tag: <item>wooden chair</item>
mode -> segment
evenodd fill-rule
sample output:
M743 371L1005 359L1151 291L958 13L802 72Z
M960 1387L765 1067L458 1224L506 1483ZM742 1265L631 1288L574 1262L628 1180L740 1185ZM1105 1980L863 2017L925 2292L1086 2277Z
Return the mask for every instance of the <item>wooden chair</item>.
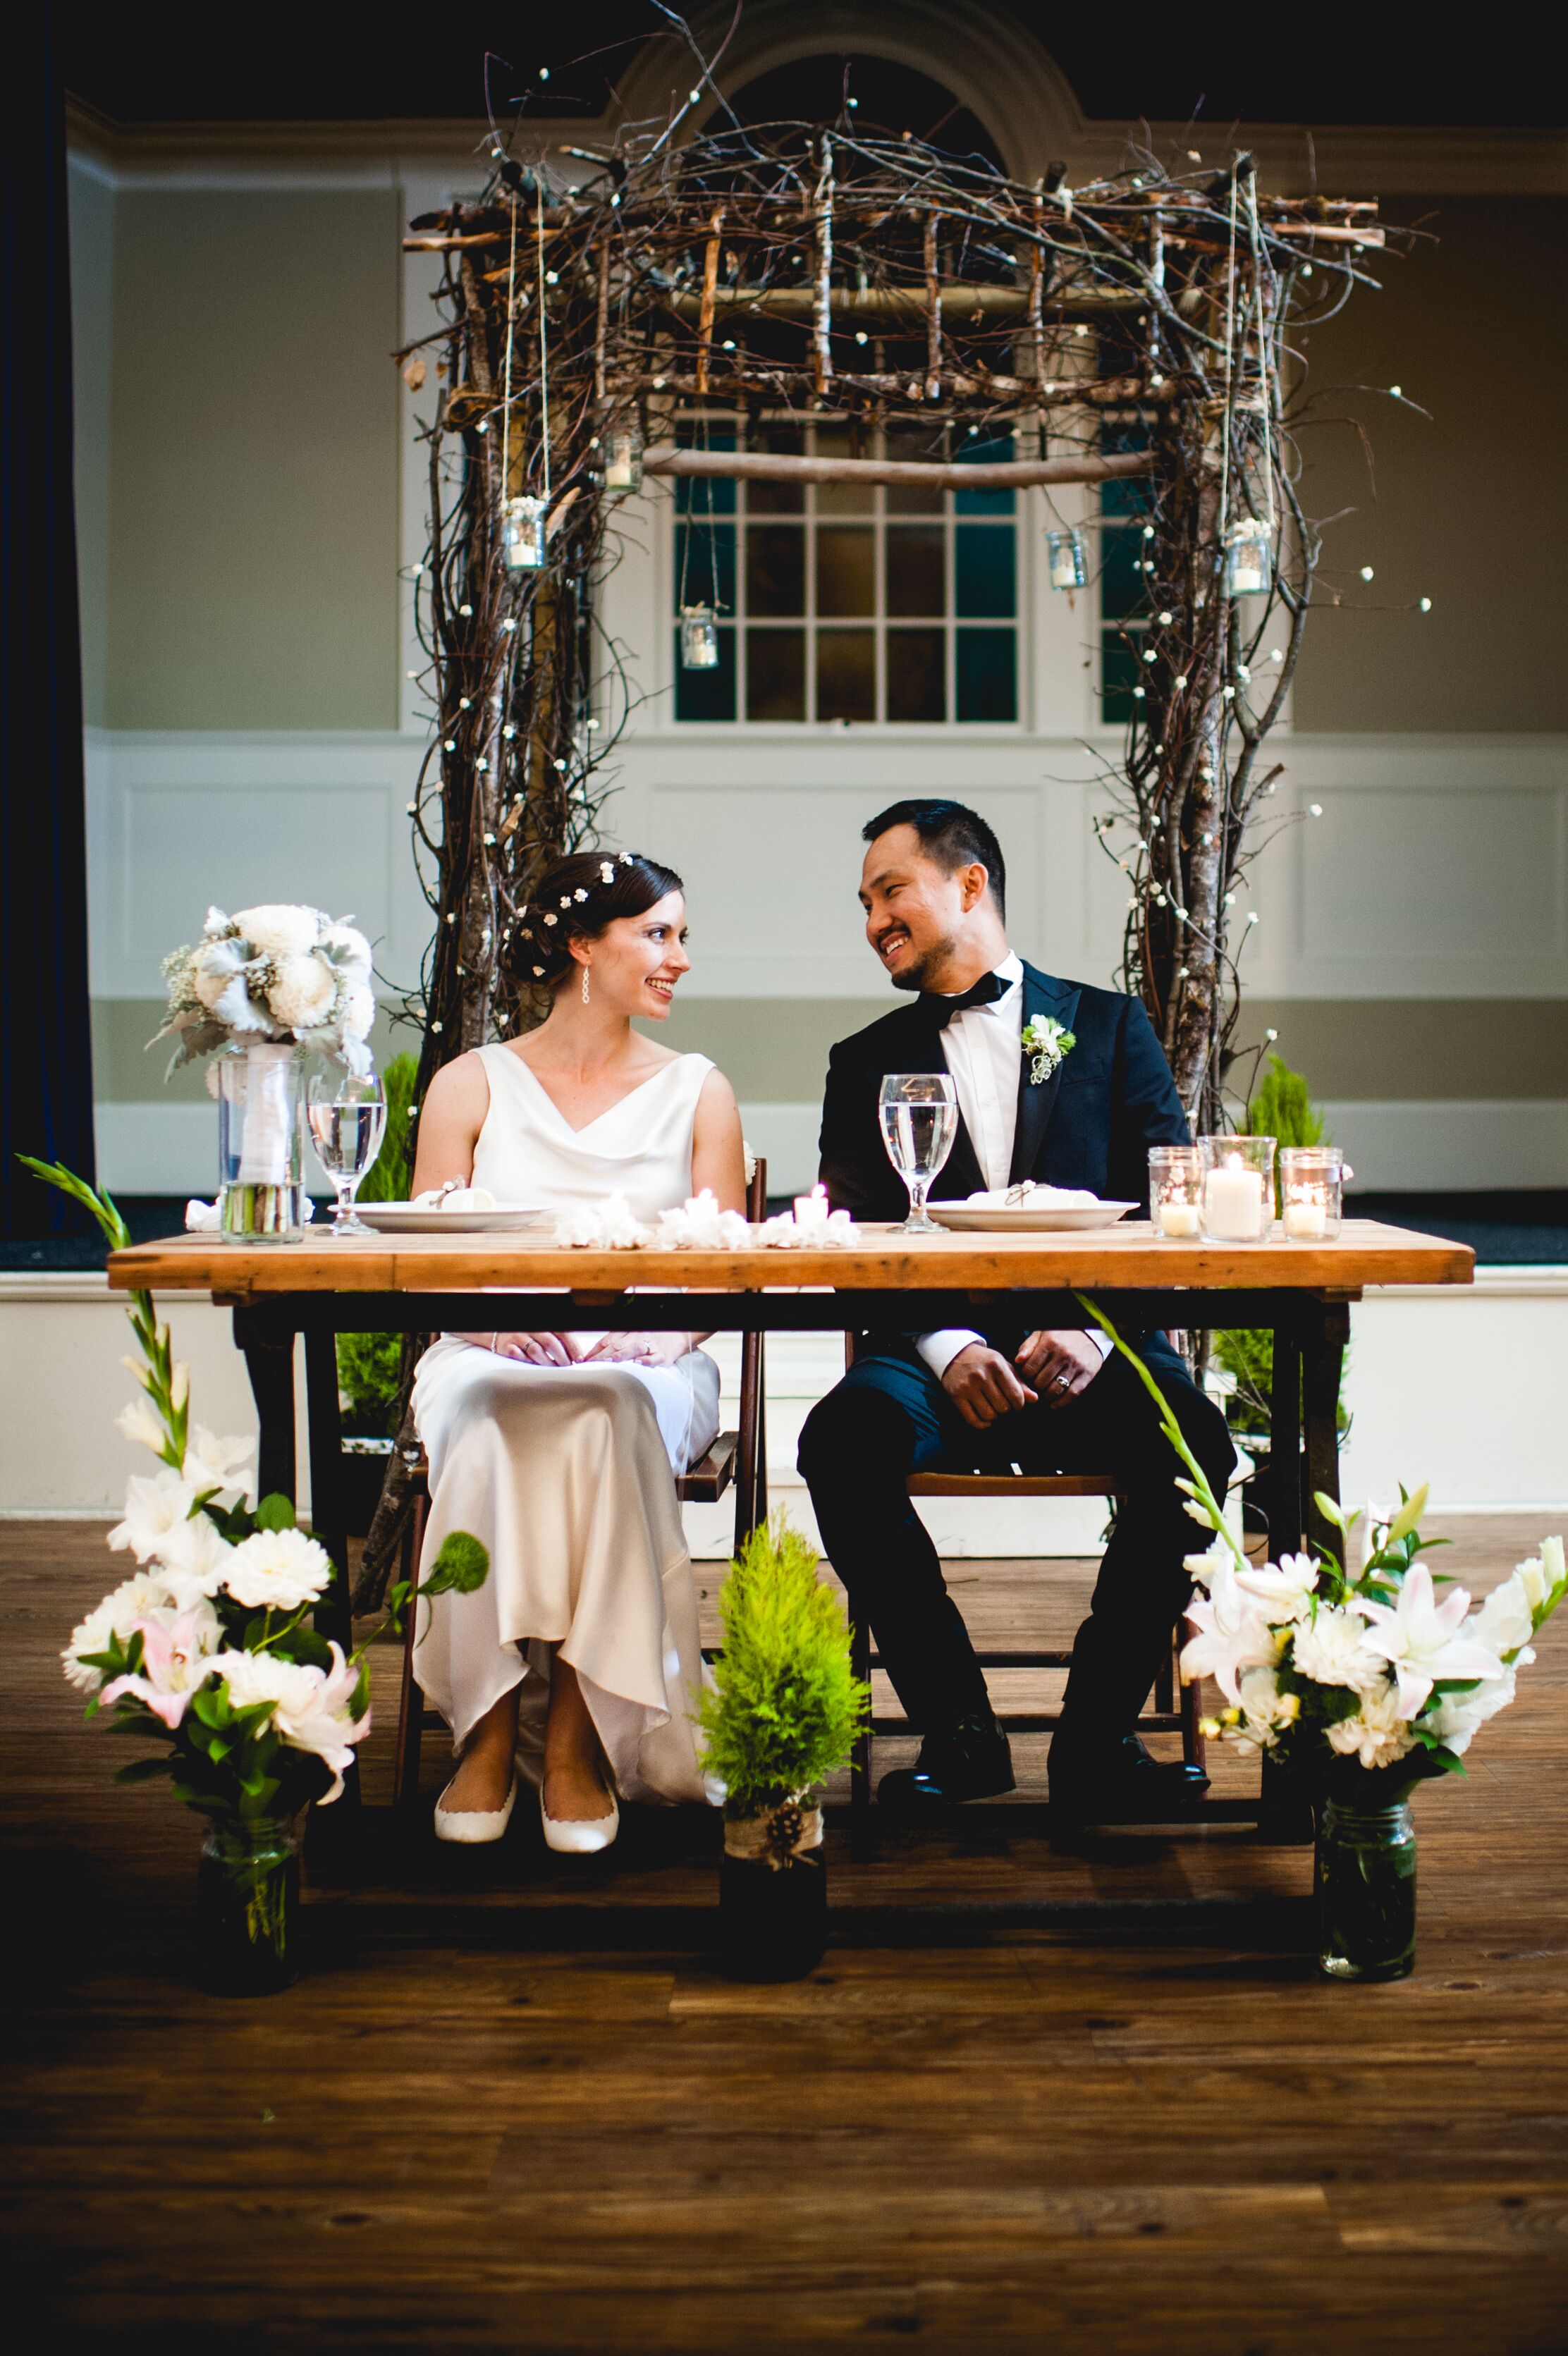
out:
M738 1429L721 1432L705 1455L675 1483L682 1502L716 1503L732 1485L736 1494L736 1548L768 1515L763 1335L750 1332L742 1337ZM414 1674L417 1595L410 1597L404 1637L393 1783L394 1805L406 1808L417 1802L422 1734L425 1725L441 1726L439 1716L427 1710ZM422 1448L412 1457L413 1506L401 1553L400 1579L413 1582L417 1577L429 1508L429 1467ZM747 1183L746 1214L756 1223L767 1216L767 1164L758 1157Z
M1107 1474L1042 1475L934 1471L910 1475L906 1485L911 1497L1052 1497L1098 1495L1112 1501L1118 1494L1113 1478ZM1202 1767L1206 1756L1196 1686L1178 1686L1179 1629L1157 1673L1152 1705L1138 1719L1139 1734L1180 1731L1186 1762ZM851 1852L857 1860L867 1858L873 1847L873 1744L877 1738L912 1733L904 1716L870 1716L855 1745L851 1781ZM976 1659L983 1670L1063 1669L1071 1666L1071 1650L1015 1648L977 1650ZM995 1715L1009 1734L1050 1732L1059 1721L1059 1710L1021 1711L999 1708ZM852 1665L855 1676L865 1679L883 1665L865 1625L852 1625ZM846 1365L854 1363L855 1336L845 1335Z

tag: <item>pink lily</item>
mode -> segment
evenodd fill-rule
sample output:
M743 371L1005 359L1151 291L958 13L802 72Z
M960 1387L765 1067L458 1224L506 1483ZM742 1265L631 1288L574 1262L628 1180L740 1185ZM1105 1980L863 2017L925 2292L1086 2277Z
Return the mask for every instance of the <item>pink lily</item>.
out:
M143 1639L143 1673L123 1675L103 1687L100 1701L104 1707L129 1694L172 1730L177 1729L197 1689L215 1670L218 1656L213 1649L220 1631L217 1617L209 1605L177 1614L148 1615L134 1623Z

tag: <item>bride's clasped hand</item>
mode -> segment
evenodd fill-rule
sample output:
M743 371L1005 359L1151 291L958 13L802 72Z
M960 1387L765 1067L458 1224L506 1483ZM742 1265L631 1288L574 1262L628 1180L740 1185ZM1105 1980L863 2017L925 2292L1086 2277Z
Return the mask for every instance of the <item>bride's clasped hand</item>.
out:
M424 1559L432 1562L448 1529L468 1529L488 1546L493 1570L482 1590L433 1599L416 1649L419 1683L450 1724L460 1762L435 1811L439 1837L467 1843L499 1838L511 1812L518 1767L539 1784L544 1836L553 1847L578 1853L608 1846L619 1823L617 1800L703 1800L692 1719L703 1680L694 1586L674 1481L707 1451L718 1430L718 1371L695 1333L498 1331L441 1335L419 1364L413 1407L430 1459L432 1498ZM550 1012L534 1031L458 1056L434 1080L421 1116L414 1192L457 1179L508 1200L574 1214L619 1194L644 1222L707 1187L722 1209L744 1209L744 1151L734 1090L706 1057L674 1052L631 1028L634 1018L664 1022L688 959L683 888L678 874L644 856L589 853L561 861L546 874L510 943L520 979L550 992Z

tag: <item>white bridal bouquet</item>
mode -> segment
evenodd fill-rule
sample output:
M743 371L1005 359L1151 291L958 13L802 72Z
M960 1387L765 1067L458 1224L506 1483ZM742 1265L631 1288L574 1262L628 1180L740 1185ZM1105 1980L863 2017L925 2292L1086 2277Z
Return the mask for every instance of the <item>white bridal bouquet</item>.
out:
M310 906L276 904L248 908L231 916L209 907L201 938L171 953L162 964L168 991L167 1017L153 1041L175 1035L178 1042L170 1071L226 1044L288 1043L338 1056L360 1076L371 1069L368 1041L374 1015L371 944L349 919L335 921Z

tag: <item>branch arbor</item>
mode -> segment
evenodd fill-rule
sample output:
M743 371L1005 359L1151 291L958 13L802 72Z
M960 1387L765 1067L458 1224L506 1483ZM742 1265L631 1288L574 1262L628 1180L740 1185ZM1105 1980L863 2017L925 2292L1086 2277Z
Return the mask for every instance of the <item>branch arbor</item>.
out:
M422 383L424 348L438 354L438 406L428 428L432 537L418 584L437 726L413 808L417 842L436 925L424 981L421 1091L449 1055L537 1018L526 950L536 880L549 860L589 836L628 700L614 648L596 640L594 586L608 560L617 491L651 476L962 485L1094 484L1133 520L1142 609L1123 625L1133 714L1100 838L1129 877L1123 979L1149 1008L1194 1123L1218 1127L1223 1054L1238 1001L1228 909L1249 860L1249 828L1274 779L1259 757L1290 686L1310 597L1318 541L1298 502L1285 368L1299 331L1340 306L1384 237L1371 202L1264 198L1246 156L1222 174L1175 174L1142 155L1119 177L1070 191L1056 170L1032 188L914 141L794 123L671 144L667 132L634 132L569 188L501 154L481 200L415 221L405 245L444 256L437 330L398 357ZM847 452L811 457L779 446L805 418L847 426ZM739 423L735 451L706 447L714 411Z

